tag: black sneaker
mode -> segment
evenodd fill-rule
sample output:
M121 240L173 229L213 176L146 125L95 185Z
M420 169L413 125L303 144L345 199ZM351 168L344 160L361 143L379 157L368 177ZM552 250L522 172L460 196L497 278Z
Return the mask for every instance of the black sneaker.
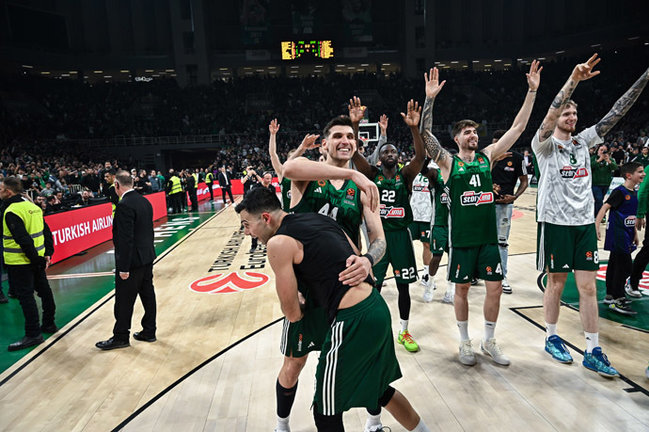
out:
M478 278L475 278L471 279L470 285L473 286L477 285L479 283L479 279Z
M615 299L611 296L613 295L606 295L603 301L604 304L610 305L614 303L615 303Z
M621 314L626 315L635 315L638 313L632 309L630 305L630 301L626 299L618 299L613 303L609 305L609 309Z

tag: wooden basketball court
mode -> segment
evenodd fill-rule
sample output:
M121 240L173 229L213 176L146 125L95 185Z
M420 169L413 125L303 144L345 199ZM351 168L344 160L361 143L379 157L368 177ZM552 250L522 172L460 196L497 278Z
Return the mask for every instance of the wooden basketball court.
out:
M275 425L275 380L283 358L279 351L282 315L274 289L273 277L262 250L249 255L250 239L242 236L234 209L226 206L160 256L155 265L155 282L158 305L158 341L152 344L131 340L130 348L101 352L93 344L110 336L113 324L112 292L0 375L0 431L272 431ZM443 266L437 278L438 286L433 303L422 302L423 286L411 284L412 306L410 329L422 349L414 355L396 346L404 377L393 385L407 396L431 430L480 430L517 431L576 430L649 431L649 380L643 375L649 359L649 334L601 318L601 345L623 378L608 380L580 366L584 341L577 311L563 306L558 330L571 347L575 363L571 365L556 364L544 351L542 293L537 284L538 273L535 269L536 225L534 219L535 190L530 190L517 202L510 240L509 280L514 294L503 295L496 337L513 364L502 368L479 353L477 366L467 368L457 361L458 337L452 306L441 302L445 287ZM291 418L292 431L315 431L310 409L317 358L313 354L302 374ZM470 334L478 348L483 329L482 306L485 285L479 284L470 291ZM397 292L392 279L382 292L392 312L395 335L398 324ZM362 431L366 413L360 408L345 414L346 430ZM383 423L394 431L404 430L384 410ZM138 331L142 310L138 303L131 330ZM421 263L421 243L416 243L416 253Z

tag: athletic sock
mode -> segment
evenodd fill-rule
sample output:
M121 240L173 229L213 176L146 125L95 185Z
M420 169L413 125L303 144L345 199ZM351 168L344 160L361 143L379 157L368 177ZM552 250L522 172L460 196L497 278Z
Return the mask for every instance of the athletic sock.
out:
M494 337L496 322L485 321L485 337L484 341L487 341L493 338L495 338Z
M430 431L424 423L422 418L420 421L415 428L410 431L413 432L430 432Z
M409 320L405 320L401 319L400 321L401 329L401 333L408 330L408 324Z
M288 420L295 397L298 384L297 382L294 387L290 388L283 388L277 379L276 388L277 410L278 422L283 418L288 424Z
M280 431L281 430L288 430L289 428L289 417L284 418L277 416L277 423L276 430Z
M378 415L373 415L369 413L369 410L365 426L366 429L369 429L375 426L379 426L382 424L381 421L381 417L380 410Z
M557 335L557 324L551 324L546 322L546 337L548 338L554 335Z
M457 321L457 325L460 332L460 338L461 342L465 341L470 339L468 333L468 320L466 321Z
M599 342L598 339L599 333L592 333L584 332L586 340L587 346L586 352L591 353L594 348L599 346Z

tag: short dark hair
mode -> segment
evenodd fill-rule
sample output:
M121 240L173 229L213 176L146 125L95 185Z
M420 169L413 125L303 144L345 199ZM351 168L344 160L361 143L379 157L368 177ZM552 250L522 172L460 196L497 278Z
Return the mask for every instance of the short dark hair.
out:
M457 122L453 125L452 132L452 136L454 137L458 135L464 128L469 127L478 128L479 124L472 120L468 119L464 119Z
M116 174L115 170L111 168L111 169L105 171L104 174L105 176L105 174L109 174L113 176L117 175Z
M349 116L345 115L341 115L336 117L335 117L328 122L325 126L323 130L323 137L326 139L328 135L331 128L335 126L348 126L353 128L352 122Z
M132 187L133 185L133 180L129 172L128 172L124 170L119 170L115 176L115 180L122 186L127 187Z
M492 136L492 140L498 140L508 131L500 129L495 131L494 131Z
M632 175L638 168L644 166L640 163L636 162L628 162L620 167L620 176L626 180L626 175L628 174Z
M251 214L260 214L263 212L272 212L281 209L281 204L276 194L265 188L260 187L249 190L244 199L235 207L235 211L239 214L244 210Z
M17 195L22 193L23 191L23 186L22 181L20 181L17 177L13 176L9 176L2 179L2 183L4 184L5 188L10 190L16 194Z

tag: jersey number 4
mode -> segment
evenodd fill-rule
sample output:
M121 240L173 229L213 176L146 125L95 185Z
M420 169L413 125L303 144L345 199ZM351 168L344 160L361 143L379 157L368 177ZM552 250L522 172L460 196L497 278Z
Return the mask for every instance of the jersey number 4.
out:
M331 207L329 203L326 203L318 212L318 213L329 217L335 220L337 219L337 217L338 207L332 206Z
M473 174L470 179L469 182L470 185L476 188L480 187L481 186L481 182L480 178L478 174Z

